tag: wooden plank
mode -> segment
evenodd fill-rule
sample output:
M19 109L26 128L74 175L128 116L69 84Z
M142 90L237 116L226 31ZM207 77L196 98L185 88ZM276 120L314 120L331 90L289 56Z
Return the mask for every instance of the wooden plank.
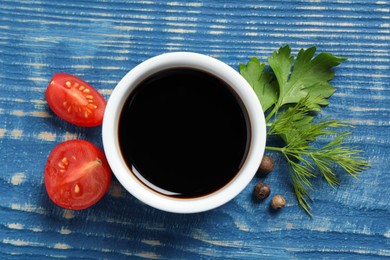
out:
M186 259L213 258L258 259L262 257L287 258L386 258L390 256L390 206L388 193L390 170L388 161L390 133L389 107L390 91L390 1L340 1L336 0L262 1L118 1L88 0L65 2L57 0L21 1L1 0L0 8L0 258L40 259L49 258L106 258L110 259L141 258ZM269 210L269 200L259 203L252 199L252 187L261 179L256 177L240 195L228 204L209 212L187 215L164 213L144 205L126 192L114 178L105 198L92 208L82 211L72 211L59 208L48 199L43 184L43 169L50 150L61 141L78 138L90 140L101 147L101 128L85 129L70 125L54 116L46 104L44 95L47 84L54 72L65 71L79 76L94 85L107 99L118 81L132 68L149 57L170 51L191 51L203 53L220 59L235 68L255 55L263 61L285 43L291 45L294 55L301 49L316 45L319 52L326 51L349 59L336 70L336 77L332 82L337 91L321 115L350 121L354 127L350 143L366 151L365 155L372 167L359 177L359 181L344 175L340 176L341 186L334 190L319 179L315 184L313 210L314 218L309 218L298 205L291 186L286 163L280 155L271 152L276 161L275 171L264 181L270 184L273 192L282 194L287 200L287 207L277 214Z

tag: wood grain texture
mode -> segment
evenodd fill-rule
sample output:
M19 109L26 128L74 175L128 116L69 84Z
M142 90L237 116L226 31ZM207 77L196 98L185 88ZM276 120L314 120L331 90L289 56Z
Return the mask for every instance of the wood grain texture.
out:
M390 166L388 158L390 151L390 1L337 0L259 1L159 1L90 0L76 1L42 0L32 1L0 0L0 258L31 259L59 258L108 259L142 258L171 259L256 259L267 257L279 259L330 258L390 258ZM348 120L355 126L351 143L366 151L365 155L372 167L359 177L359 181L340 174L341 186L333 190L321 180L315 183L313 210L314 218L309 218L298 205L293 193L285 161L278 154L270 154L276 158L276 169L265 181L272 186L272 192L282 194L287 200L287 207L277 214L269 210L269 200L259 204L251 198L252 188L260 179L256 177L238 197L220 208L200 214L180 215L162 212L144 205L131 196L114 179L107 195L95 207L82 211L72 211L59 208L48 199L43 184L43 169L50 150L61 141L78 138L89 140L101 146L101 128L86 129L73 126L58 119L47 106L44 95L47 84L54 73L62 71L77 75L94 85L107 99L116 84L128 71L139 63L157 54L174 51L193 51L213 56L236 68L254 55L263 60L283 44L290 44L295 55L299 49L316 45L319 51L326 51L349 59L335 70L337 75L332 83L338 90L331 99L331 105L323 110L322 115Z

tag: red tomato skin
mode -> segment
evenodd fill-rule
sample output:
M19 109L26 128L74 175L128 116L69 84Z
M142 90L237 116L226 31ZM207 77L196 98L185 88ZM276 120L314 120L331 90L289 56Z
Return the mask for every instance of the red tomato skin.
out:
M56 73L52 78L46 90L46 99L51 110L58 116L64 120L78 126L87 127L92 127L101 125L103 120L104 111L107 103L103 96L93 87L83 80L73 75L65 73Z
M50 153L45 167L44 176L44 182L49 198L57 205L64 208L74 210L80 210L85 209L95 204L104 196L108 189L112 177L112 173L104 154L100 149L90 142L82 140L70 140L58 144Z

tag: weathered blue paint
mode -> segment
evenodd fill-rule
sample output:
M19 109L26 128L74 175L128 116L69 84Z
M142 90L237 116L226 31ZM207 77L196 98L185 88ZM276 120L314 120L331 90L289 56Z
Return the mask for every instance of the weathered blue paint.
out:
M341 1L335 0L313 1L308 0L294 1L122 1L104 0L62 1L56 0L24 1L2 0L0 6L0 258L39 259L56 257L121 259L130 257L139 258L185 259L214 258L258 259L263 257L286 258L371 258L390 257L390 202L389 198L390 174L389 160L390 126L390 1ZM72 211L59 208L48 199L43 184L43 170L49 151L61 141L76 138L87 139L101 146L101 128L84 129L65 123L52 114L45 101L44 92L52 74L62 71L80 76L97 88L107 99L116 84L127 71L146 59L158 54L173 51L193 51L213 56L236 68L254 55L263 60L283 44L290 44L295 54L301 48L317 45L319 51L326 51L349 59L335 70L337 75L333 81L337 91L321 114L351 121L354 126L351 144L366 151L364 155L372 166L358 180L342 175L340 187L334 190L320 180L315 183L313 210L314 218L309 218L297 204L290 183L285 161L275 153L276 169L265 181L271 185L273 194L280 193L287 199L287 207L277 214L269 211L269 200L259 204L251 199L252 188L260 178L253 179L252 184L230 203L212 211L198 214L180 215L161 212L144 205L131 196L114 179L108 194L95 207L82 211Z

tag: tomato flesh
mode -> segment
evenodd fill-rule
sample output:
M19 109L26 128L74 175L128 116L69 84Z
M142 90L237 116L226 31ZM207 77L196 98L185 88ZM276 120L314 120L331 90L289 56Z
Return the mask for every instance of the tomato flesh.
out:
M106 101L102 95L99 92L86 82L79 78L73 75L65 73L59 73L54 75L47 88L46 93L46 99L49 106L56 115L65 120L78 126L91 127L100 125L102 123L104 112L106 105Z
M103 152L93 144L87 141L81 140L72 140L60 143L53 149L48 158L45 169L44 176L45 187L51 200L58 205L64 208L75 210L79 210L87 208L98 202L104 195L107 192L112 176L110 168Z

